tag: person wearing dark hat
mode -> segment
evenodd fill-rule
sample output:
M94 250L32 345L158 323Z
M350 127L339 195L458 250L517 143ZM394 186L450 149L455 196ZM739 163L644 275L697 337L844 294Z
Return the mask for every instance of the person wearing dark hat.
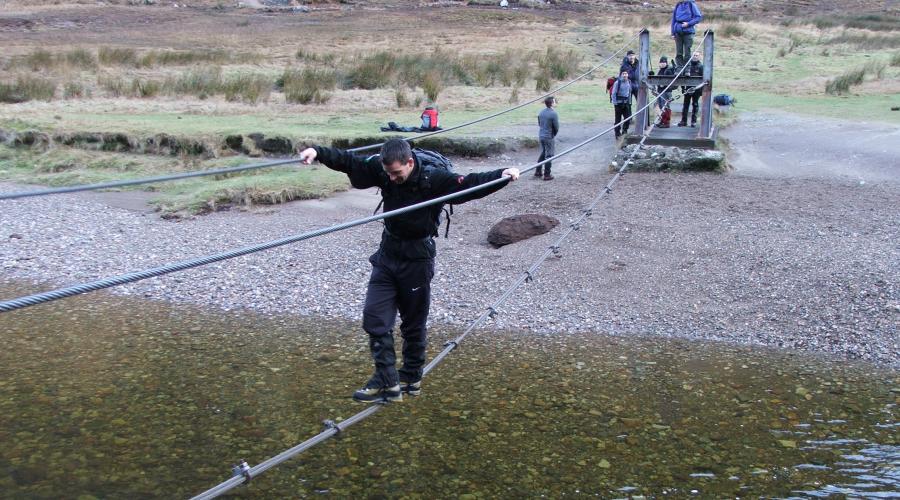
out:
M691 87L682 87L683 95L683 101L682 116L678 126L682 127L687 126L687 120L689 109L691 112L691 120L690 127L696 126L697 114L699 107L699 101L702 94L702 90ZM704 72L703 64L700 60L700 51L695 51L692 56L682 76L703 76Z
M679 67L687 63L691 56L691 52L695 31L695 25L702 21L703 17L699 9L694 1L680 1L674 6L671 23L671 35L676 43L676 49L675 64Z
M632 93L636 98L638 89L639 62L634 51L632 50L628 50L624 58L620 67L619 73L626 71L628 72L629 80L631 83Z
M659 128L667 128L670 126L671 112L669 102L672 96L672 89L665 90L668 85L659 85L657 88L658 95L657 100L661 116ZM659 61L659 70L657 74L660 76L674 76L675 72L674 68L670 65L667 56L663 55Z

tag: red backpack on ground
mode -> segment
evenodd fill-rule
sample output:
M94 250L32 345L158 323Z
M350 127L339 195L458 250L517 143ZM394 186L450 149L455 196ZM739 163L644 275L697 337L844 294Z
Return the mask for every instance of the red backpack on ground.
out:
M430 106L426 107L421 116L422 122L421 129L433 130L439 128L439 113L436 107Z

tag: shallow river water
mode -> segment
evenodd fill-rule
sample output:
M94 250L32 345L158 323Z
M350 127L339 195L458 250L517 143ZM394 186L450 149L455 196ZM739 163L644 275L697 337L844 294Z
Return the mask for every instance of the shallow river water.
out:
M900 376L897 371L773 350L681 340L610 337L600 334L545 336L484 330L473 335L423 382L423 396L395 404L339 436L235 489L235 496L251 498L388 498L655 497L900 498ZM362 408L348 397L371 374L365 338L356 324L305 318L226 313L113 296L100 292L0 315L0 415L0 497L5 498L182 498L196 494L229 477L231 465L242 457L253 465L319 432L325 419L344 419ZM32 286L0 284L0 297L8 298L35 291ZM438 328L431 331L432 355L455 333Z

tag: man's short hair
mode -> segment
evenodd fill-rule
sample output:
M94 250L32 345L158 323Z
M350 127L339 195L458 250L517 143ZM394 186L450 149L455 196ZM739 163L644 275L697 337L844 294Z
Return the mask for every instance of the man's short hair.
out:
M555 99L555 97L553 96L549 96L544 99L544 100L546 107L550 108L552 105Z
M398 162L406 164L412 157L412 153L410 145L406 140L399 138L394 138L385 142L382 147L380 155L382 164L388 166Z

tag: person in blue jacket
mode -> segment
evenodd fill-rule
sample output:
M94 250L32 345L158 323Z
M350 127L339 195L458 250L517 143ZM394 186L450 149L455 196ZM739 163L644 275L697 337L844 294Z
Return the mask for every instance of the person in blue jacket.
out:
M703 17L699 9L694 1L679 1L675 6L673 11L671 25L671 36L675 40L676 48L675 65L680 68L691 58L691 53L695 31L695 26L702 21Z

